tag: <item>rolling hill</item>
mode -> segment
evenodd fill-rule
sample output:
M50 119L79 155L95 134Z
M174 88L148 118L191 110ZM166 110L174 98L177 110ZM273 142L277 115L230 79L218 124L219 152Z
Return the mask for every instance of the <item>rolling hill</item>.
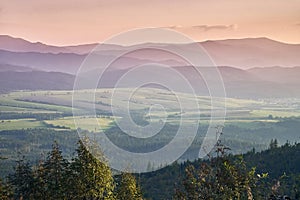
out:
M69 90L73 88L74 76L58 72L47 72L39 71L23 72L9 71L0 72L0 93L10 92L16 90L62 90L67 89Z
M266 38L246 38L244 39L233 39L213 41L207 41L199 43L208 53L217 66L230 66L242 69L247 69L257 67L271 67L275 66L292 67L300 65L300 44L288 44L279 42ZM14 38L3 34L0 38L0 64L5 64L25 66L29 66L40 70L65 72L75 74L85 57L97 44L86 44L82 45L57 47L40 43L34 43L18 38ZM125 62L128 65L140 64L142 59L150 62L157 61L173 66L182 66L182 62L178 62L175 58L168 59L161 51L152 52L150 59L147 51L148 56L145 60L143 53L123 57L130 60ZM102 50L96 53L103 59L107 59L121 50L125 50L129 47L109 44L102 44ZM159 44L151 43L145 44L134 45L138 48L144 48L150 45L154 48L162 48L166 46L177 48L189 49L189 44ZM119 68L124 68L121 64Z
M300 76L300 67L288 68L280 68L276 67L272 68L257 68L248 70L244 70L231 67L222 66L218 68L224 82L227 97L245 98L249 98L253 99L269 97L283 97L287 98L292 97L300 97L299 79L296 78ZM0 66L0 89L1 93L16 90L59 90L72 89L74 84L75 76L67 73L55 72L35 71L30 68L14 66L7 65L9 66ZM203 78L195 75L195 71L193 67L184 66L186 67L175 67L176 70L187 78L192 84L197 85L198 90L196 92L201 95L209 95L209 93ZM119 70L106 71L100 80L98 87L101 88L113 88L117 82L129 69L121 69ZM81 77L89 83L89 79L98 78L96 71L89 71ZM178 81L178 77L174 77L166 76L170 82L176 83ZM141 74L140 79L146 78L145 76L151 76L150 72L149 74ZM126 85L129 86L135 87L135 81L132 81L131 85ZM271 74L268 78L260 74ZM203 70L209 71L209 67L200 69ZM87 83L83 88L90 88ZM209 83L214 84L213 80ZM6 69L10 67L10 71ZM118 87L126 87L122 85ZM209 86L214 88L214 85ZM286 77L283 79L280 77Z
M202 47L209 53L214 61L217 65L223 80L227 95L228 97L250 98L273 97L300 97L299 79L300 75L300 64L300 44L287 44L264 38L246 38L244 39L233 39L201 42ZM5 92L16 90L59 89L72 89L76 73L79 68L86 57L86 53L95 47L97 44L87 44L75 46L68 46L60 47L48 45L40 43L34 43L18 38L14 38L3 34L0 38L0 76L1 80L0 91ZM144 50L128 54L112 63L108 71L107 70L100 82L99 87L114 87L118 79L134 67L142 64L154 62L171 66L186 77L191 83L196 85L199 89L198 93L202 95L207 95L209 94L202 76L195 76L195 69L178 60L176 56L170 56L160 51L154 51ZM91 58L96 69L101 63L101 61L108 61L121 51L130 48L127 46L123 46L106 44L104 48ZM167 46L171 46L175 48L182 48L190 50L189 44L160 44L148 43L135 45L138 48L148 47L159 48ZM86 80L97 77L97 71L91 69L86 71L83 75ZM169 81L178 82L178 78L163 74ZM205 73L209 73L210 68L202 65L199 69ZM138 78L142 79L156 72L150 72L146 74L141 74ZM214 84L214 77L212 77L211 84Z

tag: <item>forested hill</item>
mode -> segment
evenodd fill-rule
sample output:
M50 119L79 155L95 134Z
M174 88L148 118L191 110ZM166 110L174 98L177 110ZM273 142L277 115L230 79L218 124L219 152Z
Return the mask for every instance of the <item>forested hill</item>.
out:
M16 166L11 174L3 180L7 180L8 182L0 180L0 199L12 199L10 198L2 198L1 195L12 197L15 199L34 197L33 199L41 199L41 194L47 193L47 199L93 199L98 195L116 194L119 200L127 199L138 200L145 199L149 200L172 199L196 199L250 199L300 199L300 143L294 144L287 143L279 147L277 140L272 140L268 149L261 152L256 152L253 150L243 155L233 155L228 153L226 146L218 142L209 160L199 160L192 162L187 161L181 164L175 163L160 170L149 173L141 174L136 174L136 179L130 174L126 173L121 176L113 174L107 163L101 162L92 156L82 141L79 141L75 157L70 161L64 158L58 144L55 142L45 160L39 161L38 165L32 166L22 158L16 162ZM135 188L129 199L127 191L131 191L132 187ZM102 182L103 178L109 182ZM56 192L53 197L53 191L60 191ZM4 158L0 156L2 163ZM70 182L71 180L73 184L65 184ZM137 179L138 184L134 181ZM120 195L125 197L119 198ZM105 192L107 189L109 193ZM92 179L86 178L93 177Z
M244 155L244 158L248 166L256 166L257 172L267 172L271 178L277 178L285 173L288 175L291 174L300 174L300 143L292 145L287 143L280 147L276 147L276 145L262 152L254 153L255 152L250 152Z
M295 196L296 188L300 189L300 143L296 144L291 144L287 143L282 146L278 147L275 139L270 146L270 148L261 152L256 152L254 150L243 155L243 157L249 169L255 166L257 174L268 173L267 182L271 185L275 181L281 179L284 185L282 192L291 196ZM198 169L202 162L202 160L198 160L193 162L186 162L182 164L177 164L177 163L154 172L140 175L141 186L145 197L151 199L172 199L176 186L181 184L181 181L184 177L186 168L191 165ZM240 155L230 156L233 159L237 159Z
M69 90L73 88L74 76L69 74L58 72L31 71L0 71L0 93L5 93L17 90Z

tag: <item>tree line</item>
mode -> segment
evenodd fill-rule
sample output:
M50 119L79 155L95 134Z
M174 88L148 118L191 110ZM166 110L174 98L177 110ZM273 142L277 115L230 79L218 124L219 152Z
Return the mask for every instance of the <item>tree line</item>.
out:
M33 199L56 200L74 199L97 200L128 200L126 199L138 200L142 199L141 191L134 176L128 172L124 172L114 178L112 171L99 150L91 142L79 140L76 151L77 155L70 161L64 158L60 149L56 142L53 144L52 149L48 154L45 160L40 161L37 165L31 166L24 158L17 161L14 172L8 176L6 182L0 181L0 199L20 199L29 200Z
M276 174L272 170L272 166L264 167L263 163L273 163L269 159L275 160L273 164L280 164L276 160L276 155L280 159L285 162L285 158L289 160L293 159L298 164L299 156L300 144L291 145L287 143L279 148L277 140L272 140L269 149L263 152L256 153L255 150L243 155L232 155L228 153L230 148L226 146L219 140L214 149L208 156L208 159L191 162L187 162L183 164L174 164L160 170L139 176L139 183L137 183L137 176L128 172L124 172L118 175L114 175L103 155L95 143L85 140L79 140L76 152L76 156L69 161L63 157L61 150L56 142L53 144L52 149L44 160L42 160L36 165L32 166L24 159L17 160L14 172L8 176L6 182L0 181L0 199L57 199L118 200L164 199L185 200L216 200L221 199L254 200L300 199L300 174L298 168L292 164L285 168L289 174L283 172L280 176L275 178L279 173L276 167ZM146 180L153 186L157 186L161 192L169 187L173 190L171 197L162 196L158 197L143 195L141 191L146 192L151 186L145 186ZM249 166L249 163L253 164L258 161L262 164L255 166ZM153 182L154 176L158 177ZM182 174L177 173L182 170Z
M163 199L191 200L206 199L247 199L264 200L291 199L296 200L300 199L300 143L290 144L289 142L279 147L277 139L272 139L267 150L257 152L254 148L247 153L240 155L232 155L230 148L219 141L212 152L209 155L207 159L201 159L193 161L187 161L183 163L175 163L157 171L141 175L140 178L141 187L145 198L156 200Z

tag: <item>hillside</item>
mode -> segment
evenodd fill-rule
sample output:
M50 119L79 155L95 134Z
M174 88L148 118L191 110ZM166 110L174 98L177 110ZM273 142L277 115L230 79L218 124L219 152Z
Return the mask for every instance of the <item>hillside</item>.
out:
M69 89L69 90L73 88L74 77L71 75L58 72L51 72L33 71L23 72L9 71L0 72L0 93L8 92L16 90L60 90Z
M298 167L300 164L300 145L299 143L295 145L291 145L287 144L282 146L278 148L269 149L258 153L252 152L247 153L243 155L244 159L246 162L249 168L256 166L256 172L260 174L263 173L268 173L269 175L268 180L277 179L286 172L287 178L284 183L289 184L294 184L293 179L291 178L300 177L300 168ZM203 161L200 160L192 162L188 162L181 164L176 163L170 166L164 168L158 171L153 172L145 174L141 174L139 177L141 182L142 190L145 194L143 195L153 200L166 199L172 199L172 195L174 194L174 189L180 182L184 175L185 168L190 165L192 165L197 168L198 168ZM292 186L287 184L285 192L293 193ZM165 190L161 190L162 187ZM237 156L233 159L237 158L238 154Z
M300 70L300 66L290 67L292 68L287 68L275 66L275 67L254 68L247 70L250 73L257 77L267 81L276 82L283 84L300 84L300 78L299 80Z
M277 97L300 97L300 89L298 86L300 82L298 78L300 75L300 67L288 68L281 68L277 67L267 68L255 68L248 70L244 70L236 68L223 66L218 68L224 82L227 97L250 98L254 99L258 98ZM67 73L54 72L38 71L34 68L7 64L5 65L0 65L0 75L1 79L0 92L8 92L14 90L43 90L56 89L60 90L67 89L72 89L74 84L75 76ZM188 79L192 84L197 85L197 93L201 95L209 95L208 89L202 76L195 76L196 72L194 68L186 66L184 67L176 67L174 68ZM113 88L119 79L128 72L128 69L121 69L119 70L109 70L104 73L98 85L99 88ZM90 79L97 78L97 71L93 70L85 73L81 77L88 83ZM175 84L178 80L178 77L171 77L167 75L163 75L169 78L167 79ZM208 74L210 69L209 67L201 67L199 70ZM141 74L139 78L150 75ZM135 87L134 80L131 85ZM210 83L215 83L212 79ZM85 88L89 88L87 83ZM271 76L266 76L267 73ZM214 87L212 84L210 87Z
M30 67L20 66L5 64L0 64L0 72L10 71L19 72L29 72L35 70Z
M37 70L44 71L53 71L67 73L71 73L75 74L80 66L81 62L83 61L85 56L80 55L71 53L60 53L56 54L52 53L28 52L15 52L3 50L0 50L0 64L5 64L19 66L29 66Z

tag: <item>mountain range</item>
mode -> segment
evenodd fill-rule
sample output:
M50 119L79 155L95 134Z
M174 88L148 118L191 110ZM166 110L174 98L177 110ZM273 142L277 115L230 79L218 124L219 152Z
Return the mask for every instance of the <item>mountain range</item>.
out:
M300 65L300 44L288 44L276 41L266 38L247 38L243 39L232 39L200 42L199 44L204 48L217 66L229 66L243 69L247 69L257 67L271 67L275 66L294 67ZM40 43L33 43L26 40L5 35L0 35L0 63L22 66L29 66L38 70L66 72L67 73L76 74L77 70L88 53L98 45L96 44L89 44L74 46L53 46ZM123 46L110 44L102 44L102 51L98 53L103 59L108 58L121 50L128 48L127 46ZM151 54L151 60L162 61L167 60L166 55L162 55L160 51L156 51ZM188 44L152 44L153 47L159 47L175 45L178 48L189 49ZM130 55L130 62L139 64L143 55L140 54ZM174 66L179 66L183 64L173 58L175 60L165 63ZM146 47L143 43L141 47Z
M199 43L207 52L217 66L222 76L226 90L228 96L235 97L249 98L272 97L300 97L300 89L297 88L300 84L300 44L288 44L279 42L265 38L246 38L244 39L233 39L213 41L207 41ZM44 44L39 42L33 43L26 40L5 35L0 35L0 92L8 92L14 90L27 89L31 90L42 89L72 89L75 77L77 71L89 52L97 46L97 44L87 44L75 46L53 46ZM169 56L159 51L141 52L124 56L112 64L112 70L106 72L105 77L102 83L101 87L113 87L117 80L125 73L133 67L145 63L156 62L170 66L189 77L193 82L193 68L187 65L179 59L174 56ZM128 49L130 47L111 44L105 44L97 54L100 60L108 61L121 51ZM190 44L153 44L152 42L151 47L161 47L175 45L176 48L181 48L188 49ZM85 72L86 77L92 76L96 74L93 70ZM201 70L207 70L207 66L201 66ZM176 78L170 76L170 80L176 81ZM145 44L141 44L140 47L145 47Z

